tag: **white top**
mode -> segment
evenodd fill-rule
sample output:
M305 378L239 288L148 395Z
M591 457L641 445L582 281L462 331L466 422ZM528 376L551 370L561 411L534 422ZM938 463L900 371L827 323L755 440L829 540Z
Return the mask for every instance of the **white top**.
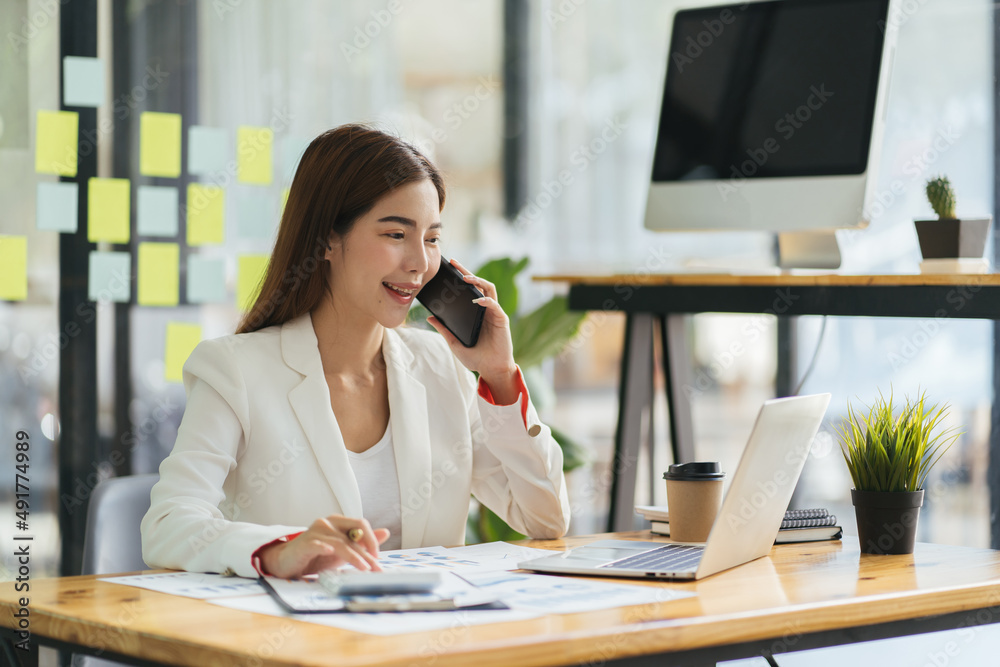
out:
M362 502L363 516L373 528L387 528L390 532L389 539L379 547L384 550L401 548L401 499L390 423L379 442L363 452L358 453L348 450L348 457L356 478Z

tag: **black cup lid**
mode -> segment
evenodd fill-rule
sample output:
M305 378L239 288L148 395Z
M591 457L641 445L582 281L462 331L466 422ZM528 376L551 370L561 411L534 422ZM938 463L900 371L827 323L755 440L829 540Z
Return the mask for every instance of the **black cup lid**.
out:
M667 472L663 473L663 478L667 480L689 481L702 480L715 480L725 478L725 473L720 470L720 464L717 462L691 462L687 463L670 465Z

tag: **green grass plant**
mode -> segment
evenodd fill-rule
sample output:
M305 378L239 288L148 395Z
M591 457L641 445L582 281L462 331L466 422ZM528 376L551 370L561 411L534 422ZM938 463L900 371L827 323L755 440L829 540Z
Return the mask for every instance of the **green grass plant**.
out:
M905 399L905 403L897 415L894 410L892 391L887 401L880 390L879 397L868 408L867 414L853 409L849 402L847 413L839 429L841 450L857 491L911 492L922 489L928 473L961 434L956 428L943 428L943 422L948 413L948 405L928 404L925 391L915 400Z

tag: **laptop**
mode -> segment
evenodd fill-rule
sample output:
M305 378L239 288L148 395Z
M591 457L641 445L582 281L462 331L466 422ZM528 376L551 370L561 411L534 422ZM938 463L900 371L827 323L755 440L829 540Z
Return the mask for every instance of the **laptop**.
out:
M520 568L540 572L639 578L653 578L691 580L699 579L762 557L769 552L776 539L781 522L830 401L830 393L767 400L762 406L738 466L706 542L702 544L671 543L622 540L601 540L557 554L519 563Z

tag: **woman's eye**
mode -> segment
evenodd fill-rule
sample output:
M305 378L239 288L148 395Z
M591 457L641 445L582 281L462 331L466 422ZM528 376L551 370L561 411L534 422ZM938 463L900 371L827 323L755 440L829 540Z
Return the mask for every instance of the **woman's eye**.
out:
M427 242L436 245L440 243L440 237L433 237L435 238L431 238L427 239Z
M404 234L401 232L393 232L395 233L390 233L386 235L390 237L397 240L401 240L404 238Z

